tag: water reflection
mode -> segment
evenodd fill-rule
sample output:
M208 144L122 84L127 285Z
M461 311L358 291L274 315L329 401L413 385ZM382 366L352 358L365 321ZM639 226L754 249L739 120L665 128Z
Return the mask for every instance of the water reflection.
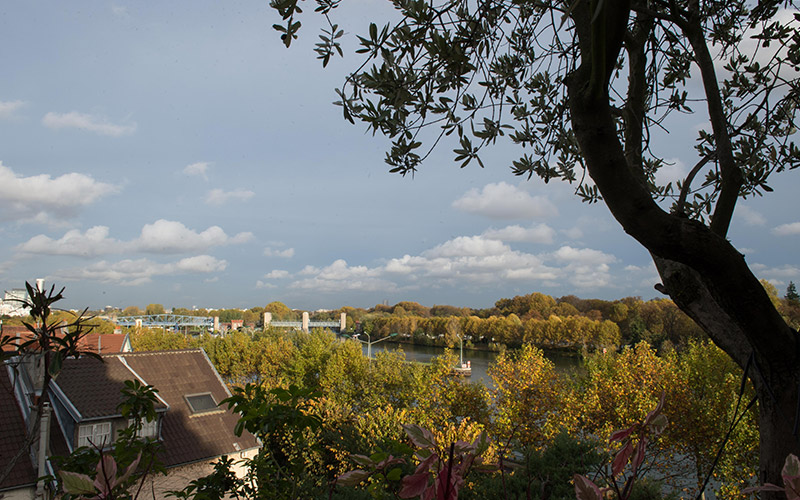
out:
M422 362L427 362L435 356L443 355L444 347L386 342L372 345L373 355L379 351L394 351L402 348L407 360ZM486 371L490 363L494 362L499 353L495 352L465 349L463 354L465 363L470 360L473 374L469 380L474 382L480 381L487 385L491 383ZM555 364L556 370L564 376L571 376L582 373L583 367L580 357L576 356L567 356L561 353L545 352L546 357ZM364 355L367 355L367 345L362 345ZM452 350L458 357L459 351L457 346Z

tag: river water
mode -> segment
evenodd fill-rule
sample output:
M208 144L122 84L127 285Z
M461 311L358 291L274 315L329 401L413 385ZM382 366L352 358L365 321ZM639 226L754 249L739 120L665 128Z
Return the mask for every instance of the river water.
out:
M401 349L405 354L408 361L428 362L431 358L444 354L444 348L439 346L432 346L387 342L372 345L373 356L378 351L393 351ZM487 373L488 367L500 353L480 350L472 350L464 349L463 354L463 363L470 361L472 372L470 381L481 381L487 386L491 383ZM567 376L582 372L582 363L580 358L576 356L568 356L559 353L545 352L546 357L555 364L556 370L561 374ZM452 349L456 356L460 355L458 347ZM367 345L362 345L365 357L367 354Z

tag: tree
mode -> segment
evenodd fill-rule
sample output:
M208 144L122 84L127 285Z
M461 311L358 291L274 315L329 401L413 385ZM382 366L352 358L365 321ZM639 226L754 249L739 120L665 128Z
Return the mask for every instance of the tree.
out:
M163 305L159 304L149 304L146 306L145 313L147 315L153 315L164 314L165 312Z
M516 174L577 183L576 193L588 202L603 201L624 230L650 252L662 280L655 288L668 295L750 376L759 398L761 480L777 483L786 455L800 452L800 442L794 428L800 382L800 338L780 315L741 254L726 238L738 199L771 191L767 181L774 174L800 166L800 150L792 140L800 91L800 40L797 13L779 10L783 5L796 9L794 1L692 0L610 2L601 0L574 1L444 0L430 2L395 0L401 21L381 27L373 23L357 49L367 59L338 92L345 119L359 120L393 140L385 159L393 173L413 174L431 150L420 149L424 140L434 147L449 135L458 141L454 159L463 165L480 160L480 150L504 136L531 150L512 164ZM690 106L702 106L711 129L700 131L693 150L698 162L680 183L659 185L654 174L667 163L649 142L659 127L668 127L676 114L693 112ZM276 26L287 48L298 35L300 11L297 0L272 2L286 23ZM315 48L324 66L339 47L342 30L332 23ZM318 0L320 12L327 17L339 2Z
M800 296L797 291L795 284L791 280L787 288L785 297L788 301L796 303L800 303Z

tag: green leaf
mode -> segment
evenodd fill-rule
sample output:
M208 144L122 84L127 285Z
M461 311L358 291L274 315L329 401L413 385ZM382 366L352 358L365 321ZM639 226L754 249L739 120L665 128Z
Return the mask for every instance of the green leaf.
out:
M97 492L96 491L92 480L88 475L61 470L58 473L62 481L62 485L65 492L74 495L83 495Z

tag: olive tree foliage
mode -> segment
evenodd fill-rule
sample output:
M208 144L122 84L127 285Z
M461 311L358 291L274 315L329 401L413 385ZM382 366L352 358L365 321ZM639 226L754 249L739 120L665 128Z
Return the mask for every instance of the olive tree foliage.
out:
M358 40L363 62L337 91L345 118L393 140L385 159L392 172L412 175L435 147L445 140L455 141L455 160L464 166L473 161L481 164L482 149L506 138L521 147L522 155L510 167L517 175L569 181L583 201L604 202L624 229L651 253L663 283L656 284L749 374L756 388L760 403L762 479L776 480L787 453L800 451L796 421L800 380L800 339L778 313L738 250L726 239L737 200L771 191L769 177L800 166L800 150L795 143L797 106L800 101L800 16L794 1L702 0L393 0L400 20L383 26L375 22ZM696 113L695 121L708 123L682 157L694 156L696 162L683 179L675 183L658 184L656 174L669 161L659 154L654 137L675 122L676 115ZM337 0L317 0L317 9L328 21L315 50L324 65L338 52L343 32L332 20ZM299 35L301 10L296 0L272 0L284 23L275 25L287 47Z

